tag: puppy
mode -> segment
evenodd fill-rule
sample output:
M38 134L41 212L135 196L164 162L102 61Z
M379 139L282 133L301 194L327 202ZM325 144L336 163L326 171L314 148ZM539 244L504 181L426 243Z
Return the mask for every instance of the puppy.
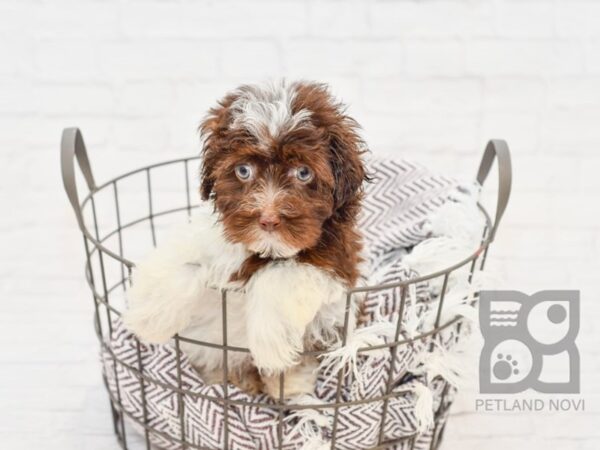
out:
M176 334L205 343L220 344L224 343L221 289L227 289L227 345L248 348L249 352L228 350L228 380L249 392L266 392L275 398L279 396L279 374L285 372L284 397L314 391L316 363L314 358L303 356L301 352L325 348L335 342L344 323L347 289L354 286L359 275L361 240L356 224L366 177L362 156L366 148L358 133L358 125L333 98L326 86L309 82L281 83L243 86L225 96L210 112L200 128L204 143L201 176L201 198L213 202L214 214L201 214L169 243L158 248L136 270L128 296L129 308L124 317L125 323L141 340L163 344ZM184 342L182 348L207 382L223 382L223 350ZM357 304L352 299L349 328L353 329Z

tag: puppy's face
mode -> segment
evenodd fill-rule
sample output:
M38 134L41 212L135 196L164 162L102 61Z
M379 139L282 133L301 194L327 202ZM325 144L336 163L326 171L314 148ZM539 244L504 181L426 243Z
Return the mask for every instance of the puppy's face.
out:
M245 244L248 249L263 256L278 257L289 257L301 250L315 245L320 235L323 222L332 215L334 179L327 157L327 149L318 141L314 142L301 136L296 136L288 142L274 143L262 146L251 140L234 140L215 169L215 180L213 188L217 209L221 214L226 235L229 240Z
M318 244L326 220L342 220L356 209L364 173L361 160L362 144L356 132L356 122L344 115L323 86L303 83L286 85L282 84L266 86L244 86L228 96L212 111L202 126L204 137L204 161L202 175L202 195L206 199L212 196L223 223L226 236L231 242L242 243L251 251L263 257L289 257Z

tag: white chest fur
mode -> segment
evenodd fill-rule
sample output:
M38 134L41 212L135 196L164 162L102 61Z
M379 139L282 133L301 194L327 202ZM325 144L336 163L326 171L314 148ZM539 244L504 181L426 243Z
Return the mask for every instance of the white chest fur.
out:
M223 344L222 302L221 289L227 289L227 343L231 346L249 348L255 364L264 372L278 372L295 364L306 340L328 343L336 339L336 328L344 324L345 289L342 283L331 275L314 266L299 263L294 260L274 261L258 271L243 288L228 281L249 254L240 244L231 244L223 238L221 227L213 215L203 214L175 233L172 239L153 251L138 267L133 277L133 286L128 295L129 309L124 316L125 324L143 340L158 343L166 342L176 333L195 340L217 344ZM212 371L221 367L223 363L222 349L193 344L183 344L182 348L194 365L203 371ZM248 359L248 353L229 351L228 366L233 367Z

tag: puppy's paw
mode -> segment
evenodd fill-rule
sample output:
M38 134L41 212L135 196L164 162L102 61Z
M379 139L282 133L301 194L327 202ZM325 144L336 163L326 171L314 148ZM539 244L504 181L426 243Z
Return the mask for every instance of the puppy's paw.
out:
M276 374L297 364L303 348L303 338L308 324L312 321L328 295L328 291L322 287L320 282L314 281L323 279L323 275L311 266L292 261L270 263L255 274L248 284L247 322L248 344L256 365L263 373Z
M140 339L145 342L155 344L163 344L168 342L172 336L176 334L178 330L159 320L153 317L149 317L146 313L138 308L134 308L126 311L122 317L123 322L126 328L131 331Z
M185 329L189 324L203 297L204 288L202 274L203 272L185 264L179 265L174 264L163 267L154 261L150 261L140 267L134 275L133 284L127 294L129 308L125 313L123 317L124 324L142 340L151 343L167 343L171 337Z
M257 395L264 391L264 384L256 367L252 366L248 366L241 370L234 370L229 378L230 382L241 389L245 392L251 395Z
M241 366L230 368L227 377L228 382L236 386L249 395L257 395L264 391L264 387L263 382L257 368L249 362L241 365ZM201 373L206 384L223 384L223 369L216 369L209 372L205 372L200 368L195 368Z
M280 323L270 322L263 322L249 330L248 336L248 346L255 364L261 371L269 373L279 373L295 365L299 362L299 355L302 350L302 334L296 330L288 329Z
M315 358L304 357L301 363L285 371L284 374L283 396L285 400L299 395L313 393L316 385L318 364ZM280 399L280 375L262 376L265 392L273 398Z

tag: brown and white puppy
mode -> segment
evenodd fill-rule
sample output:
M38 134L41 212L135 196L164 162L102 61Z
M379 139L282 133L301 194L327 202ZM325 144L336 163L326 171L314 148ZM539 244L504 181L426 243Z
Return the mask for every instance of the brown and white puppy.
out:
M200 129L205 137L201 192L203 199L212 198L223 222L225 236L229 241L243 244L254 254L246 260L236 277L246 282L258 268L277 258L294 258L300 262L314 265L332 273L351 286L356 282L361 244L356 224L365 173L361 159L365 146L357 134L358 124L345 114L341 105L336 103L323 85L299 82L288 85L258 86L244 86L227 96L213 109Z
M274 381L282 371L286 372L285 396L312 390L313 377L306 376L313 364L300 353L333 343L344 321L345 291L356 284L359 273L361 242L356 223L362 196L362 184L366 177L361 157L365 150L356 122L345 114L343 106L334 99L324 85L306 82L243 86L229 94L212 110L201 126L204 141L201 180L201 197L213 201L216 217L197 220L169 246L157 250L137 271L129 298L130 310L125 317L126 324L143 339L161 343L178 332L200 341L222 343L221 305L218 294L206 286L243 287L228 297L228 343L232 346L248 347L251 354L230 352L228 363L230 380L251 391L263 389L275 396L279 389ZM186 345L184 349L207 379L217 379L223 365L222 351L205 347Z

